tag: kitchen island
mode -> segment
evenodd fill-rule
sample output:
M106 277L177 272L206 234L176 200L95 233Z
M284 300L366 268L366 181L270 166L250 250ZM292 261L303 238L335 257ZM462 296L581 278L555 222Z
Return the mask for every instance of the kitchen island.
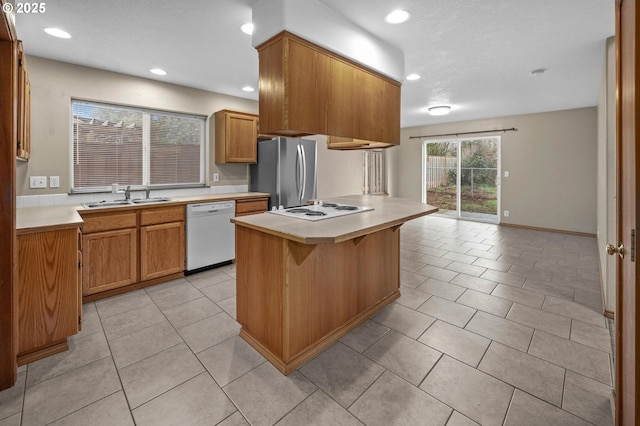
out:
M376 196L344 196L324 200L333 203L373 207L370 211L313 222L269 213L232 219L236 226L237 308L237 321L243 326L239 334L284 374L290 373L400 296L399 288L400 282L399 272L400 226L407 221L436 212L438 208L406 199Z

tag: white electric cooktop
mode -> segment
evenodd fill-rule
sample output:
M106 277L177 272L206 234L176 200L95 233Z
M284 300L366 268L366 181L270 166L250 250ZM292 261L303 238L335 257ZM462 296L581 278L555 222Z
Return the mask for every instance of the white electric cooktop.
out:
M324 220L343 216L353 214L374 210L374 208L361 206L347 205L332 203L327 203L320 201L313 205L308 205L283 209L272 208L271 213L294 218L312 221Z

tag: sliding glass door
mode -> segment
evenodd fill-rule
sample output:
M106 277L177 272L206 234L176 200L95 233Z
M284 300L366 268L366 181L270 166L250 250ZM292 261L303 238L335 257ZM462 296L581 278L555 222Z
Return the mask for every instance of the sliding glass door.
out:
M498 223L500 185L500 137L495 137L461 139L431 142L426 140L423 145L423 201L440 209L439 214L445 216Z

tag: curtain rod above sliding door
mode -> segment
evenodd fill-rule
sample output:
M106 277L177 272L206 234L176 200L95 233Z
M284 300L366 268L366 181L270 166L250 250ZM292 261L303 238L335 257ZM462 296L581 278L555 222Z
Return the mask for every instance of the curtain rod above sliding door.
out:
M427 135L417 136L412 136L408 139L418 139L434 137L453 136L467 135L471 134L490 133L502 132L513 131L518 131L518 128L507 128L505 129L500 129L486 130L467 132L452 133L444 134Z

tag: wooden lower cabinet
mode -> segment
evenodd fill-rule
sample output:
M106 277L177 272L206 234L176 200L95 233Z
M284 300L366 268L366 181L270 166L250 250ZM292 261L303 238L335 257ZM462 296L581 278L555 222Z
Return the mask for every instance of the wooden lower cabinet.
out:
M79 277L79 261L78 257L79 241L77 228L65 229L18 235L19 260L18 311L18 363L21 365L68 349L66 337L78 333L81 319L81 307L78 302L80 296Z
M175 273L183 272L185 268L185 229L184 222L174 222L162 224L145 226L140 228L140 258L141 280L147 280L157 278Z
M83 236L84 265L83 270L83 295L89 295L129 285L137 282L137 228L128 228L87 234Z

